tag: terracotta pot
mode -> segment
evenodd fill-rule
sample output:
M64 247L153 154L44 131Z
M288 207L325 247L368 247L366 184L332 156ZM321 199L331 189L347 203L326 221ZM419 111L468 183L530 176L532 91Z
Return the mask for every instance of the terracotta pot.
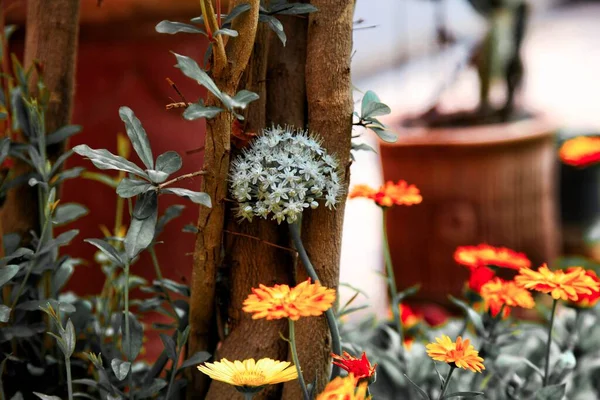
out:
M468 270L453 261L453 254L457 246L483 243L510 248L527 253L534 265L550 261L558 254L559 248L556 183L556 162L553 125L544 119L534 118L512 123L448 129L400 128L399 140L393 144L382 144L380 150L385 180L405 180L418 186L424 199L421 205L406 207L394 207L388 211L388 235L398 284L400 289L420 282L422 286L416 300L427 300L448 304L447 294L459 295L468 276Z

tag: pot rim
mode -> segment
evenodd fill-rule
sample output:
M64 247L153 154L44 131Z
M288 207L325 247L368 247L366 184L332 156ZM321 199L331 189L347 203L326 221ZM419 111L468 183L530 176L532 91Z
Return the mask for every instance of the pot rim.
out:
M398 140L394 143L379 141L380 146L393 147L438 146L451 146L460 147L502 145L511 144L554 137L558 128L558 124L547 116L540 114L536 114L529 118L512 122L461 127L436 128L422 127L402 127L397 124L393 125L393 129L398 135Z

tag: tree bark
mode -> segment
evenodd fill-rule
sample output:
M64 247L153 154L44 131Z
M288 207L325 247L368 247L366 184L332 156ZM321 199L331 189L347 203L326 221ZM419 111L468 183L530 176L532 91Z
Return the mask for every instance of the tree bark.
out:
M306 62L306 85L308 104L308 118L310 131L318 134L322 137L324 147L338 159L342 173L342 181L347 190L349 174L353 104L352 99L350 73L354 0L312 0L311 4L317 7L319 11L311 14L309 20ZM339 268L345 196L342 196L335 210L331 211L322 206L306 213L303 219L302 234L303 242L323 285L337 289L339 281ZM313 382L316 378L316 390L321 391L329 380L331 343L327 324L324 317L317 318L301 318L297 324L297 343L300 361L307 382ZM284 399L298 399L302 397L297 382L290 382L284 386ZM304 268L298 267L298 280L306 279Z
M29 68L37 59L43 67L43 82L51 94L45 118L46 133L51 133L70 122L72 114L79 26L79 0L37 0L28 2L25 53L25 68ZM5 232L15 232L26 238L30 230L39 228L38 213L30 211L37 209L37 192L26 184L9 191L2 212L2 224ZM64 144L49 147L48 155L51 160L55 159L64 151ZM27 165L17 160L13 171L14 177L29 172ZM34 72L31 81L30 90L33 97L37 94L36 77Z
M198 351L213 351L215 334L215 301L217 272L222 263L222 244L225 215L225 200L227 196L230 150L230 138L233 119L231 113L223 112L207 122L203 169L207 172L203 180L201 189L209 195L212 201L212 208L200 207L198 225L199 232L196 238L191 286L190 311L190 338L188 351L191 355ZM250 58L256 34L260 0L244 1L231 1L231 8L245 1L251 5L251 9L233 20L232 29L238 31L239 36L229 40L226 51L226 60L218 59L220 52L215 51L213 78L222 92L233 95ZM203 374L192 373L192 380L188 392L189 398L203 398L208 389L208 381ZM220 106L219 100L209 94L206 102L208 106ZM211 5L210 14L215 16Z

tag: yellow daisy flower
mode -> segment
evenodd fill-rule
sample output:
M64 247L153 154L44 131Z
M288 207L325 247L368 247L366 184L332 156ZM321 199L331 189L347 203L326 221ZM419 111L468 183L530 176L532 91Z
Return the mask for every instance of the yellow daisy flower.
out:
M365 381L356 386L358 381L352 373L347 376L345 377L336 377L333 381L329 382L322 393L318 395L317 400L367 400L371 399L371 396L367 397L367 391L368 383Z
M536 271L524 268L521 269L519 274L515 278L515 282L521 287L528 289L550 294L556 300L560 299L564 300L577 301L580 295L588 295L600 289L599 283L586 274L586 270L580 267L573 267L568 271L560 270L552 271L544 264Z
M431 343L426 346L428 355L434 360L445 362L455 367L458 367L475 372L480 372L485 369L483 362L483 358L479 357L478 353L470 343L469 339L463 340L461 336L457 337L456 342L453 342L447 335L442 335L442 338L436 338L436 343Z

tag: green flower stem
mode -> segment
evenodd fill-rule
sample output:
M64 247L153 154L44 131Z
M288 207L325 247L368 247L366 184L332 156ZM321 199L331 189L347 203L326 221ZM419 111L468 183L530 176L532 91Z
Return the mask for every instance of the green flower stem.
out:
M289 326L289 339L290 347L292 354L292 358L297 370L298 375L298 379L303 392L304 400L310 400L310 398L303 375L301 369L299 360L296 346L295 333L295 328L294 321L288 318Z
M553 298L553 303L551 313L549 325L548 330L548 339L546 349L546 355L544 375L543 386L544 387L548 386L549 374L550 358L550 354L552 339L552 333L554 321L555 313L558 302L559 301Z
M438 399L441 400L442 400L449 386L449 383L451 379L451 377L456 367L452 365L450 365L450 369L447 375L443 385L442 388L442 390Z
M318 276L303 245L300 232L300 221L296 221L295 223L289 224L289 230L295 247L301 260L304 265L308 275L311 279L314 282L319 280ZM332 307L325 312L332 339L332 352L338 355L342 355L342 349L340 336L336 318ZM340 375L340 368L334 365L332 369L331 380Z
M153 244L148 249L150 254L157 278L161 281L163 280L163 276L161 271L159 262ZM178 315L172 299L168 291L165 288L164 293L169 304L173 312L173 315L179 324L180 320Z
M386 210L387 209L383 208L383 248L387 278L391 301L391 307L394 320L399 336L401 344L404 343L404 339L402 323L399 304L397 304L397 290L395 276L390 251L387 233ZM403 344L400 350L403 352Z
M71 373L70 357L65 357L65 363L67 379L68 399L73 400L72 380Z
M243 395L244 395L244 399L247 400L252 400L254 397L255 396L254 393L245 392Z
M181 351L177 352L177 359L172 361L171 375L170 376L169 384L165 400L169 400L170 398L171 391L174 385L175 376L177 375L177 369L178 361L180 357L180 352Z
M129 274L130 264L128 260L124 265L125 283L124 303L125 323L125 341L127 344L128 351L131 347L130 325L129 320ZM129 395L130 399L134 400L133 382L133 378L131 370L132 366L131 365L128 377L129 387ZM133 360L130 360L128 354L126 354L127 361L133 364Z

